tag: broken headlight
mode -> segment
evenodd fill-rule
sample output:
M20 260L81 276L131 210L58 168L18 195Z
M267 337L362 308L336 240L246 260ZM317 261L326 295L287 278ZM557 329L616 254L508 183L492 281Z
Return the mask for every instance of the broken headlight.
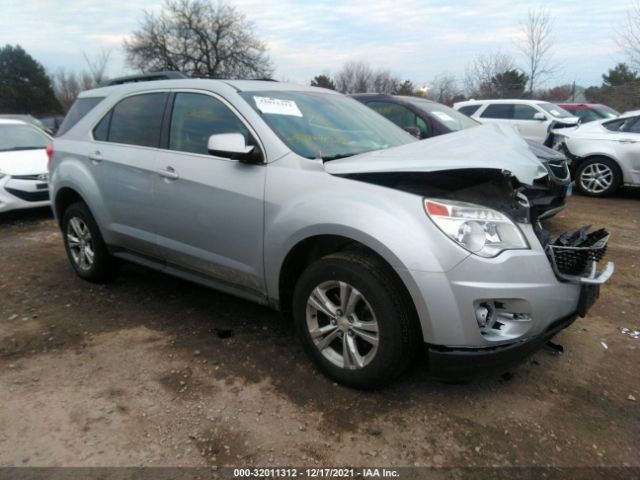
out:
M482 257L495 257L504 250L515 249L528 249L529 245L519 228L505 215L495 210L478 205L459 201L424 199L424 206L428 215L440 230L457 243L467 250Z

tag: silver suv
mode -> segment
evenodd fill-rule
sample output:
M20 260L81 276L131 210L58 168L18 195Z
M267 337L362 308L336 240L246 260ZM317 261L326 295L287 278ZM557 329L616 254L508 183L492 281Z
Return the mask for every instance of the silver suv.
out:
M358 101L327 90L267 81L236 81L186 79L129 83L83 92L54 143L50 169L52 198L70 262L79 276L92 282L113 279L118 259L124 259L279 309L293 321L308 354L327 375L344 384L360 387L380 385L400 374L420 350L426 350L432 371L439 376L465 376L503 366L526 355L585 312L597 298L599 286L612 274L613 264L597 275L594 262L601 258L607 234L574 242L567 248L587 249L583 259L550 240L531 212L523 189L548 173L515 132L491 124L420 142Z

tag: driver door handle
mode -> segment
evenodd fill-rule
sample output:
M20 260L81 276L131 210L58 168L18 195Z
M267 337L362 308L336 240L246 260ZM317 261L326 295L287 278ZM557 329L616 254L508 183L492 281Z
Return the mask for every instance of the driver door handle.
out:
M637 141L633 139L619 139L621 140L617 140L621 143L630 144L637 143Z
M179 177L179 175L172 166L168 166L163 169L158 169L157 172L159 175L165 178L172 180L177 180Z

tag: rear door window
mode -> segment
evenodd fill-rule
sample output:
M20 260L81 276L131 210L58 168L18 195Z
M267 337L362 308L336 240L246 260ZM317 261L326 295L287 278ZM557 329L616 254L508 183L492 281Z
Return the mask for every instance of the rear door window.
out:
M57 132L57 136L61 136L69 130L92 110L97 105L105 98L103 97L87 97L83 98L79 98L75 101L65 117Z
M117 143L159 148L163 113L168 95L166 92L140 94L128 97L119 102L98 124L94 130L94 139Z
M514 119L514 104L489 104L486 108L481 115L482 118L507 119Z

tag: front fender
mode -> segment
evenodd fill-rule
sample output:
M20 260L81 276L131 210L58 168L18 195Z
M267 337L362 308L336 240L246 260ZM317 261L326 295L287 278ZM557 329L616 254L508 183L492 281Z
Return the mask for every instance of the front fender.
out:
M615 161L616 153L614 143L610 141L596 140L590 140L582 138L568 138L565 142L567 148L571 154L576 157L583 158L594 156L603 156Z
M268 168L266 193L264 258L265 262L265 278L269 297L278 299L279 275L286 256L301 241L319 235L336 235L356 241L373 250L397 270L410 270L430 272L447 272L470 254L452 242L433 224L424 211L422 198L418 195L355 180L329 175L321 168L286 168L286 162L279 161Z

